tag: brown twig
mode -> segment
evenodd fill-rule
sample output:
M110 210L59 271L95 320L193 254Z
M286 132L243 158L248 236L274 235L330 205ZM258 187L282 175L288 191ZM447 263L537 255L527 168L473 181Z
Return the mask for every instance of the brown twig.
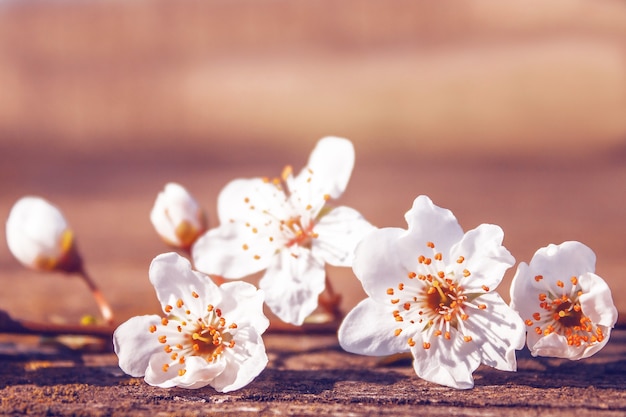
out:
M12 318L9 314L4 311L0 310L0 333L30 335L51 336L72 335L91 336L106 339L111 339L115 327L111 325L101 326L103 325L82 325L64 324L42 323L25 320L17 320Z

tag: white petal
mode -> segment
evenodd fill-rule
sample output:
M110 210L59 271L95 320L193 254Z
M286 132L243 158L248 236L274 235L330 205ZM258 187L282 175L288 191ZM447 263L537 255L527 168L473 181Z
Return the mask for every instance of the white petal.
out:
M394 287L406 277L409 271L405 265L414 264L416 259L413 252L399 245L399 238L406 235L406 231L398 228L385 228L372 231L357 245L353 266L354 273L361 282L366 293L375 300L382 302L388 302L387 288Z
M267 234L258 231L254 233L249 226L241 222L225 223L217 228L210 230L198 239L192 248L192 255L195 267L199 270L209 274L222 276L231 279L238 279L257 272L267 268L272 261L278 248L278 242L272 242Z
M313 241L313 250L316 255L324 259L325 262L336 266L352 266L356 245L369 233L375 229L372 225L363 218L360 213L353 209L348 207L338 207L333 209L321 219L315 227L315 231L319 237Z
M37 268L38 259L45 258L53 260L58 260L68 248L63 247L64 235L69 231L67 223L60 210L42 198L27 196L17 201L10 211L6 224L6 234L8 247L13 255L25 266Z
M152 356L144 379L148 384L163 388L178 387L192 389L200 388L210 384L215 377L224 371L226 364L224 361L216 361L209 363L204 358L197 356L187 356L184 365L172 361L168 354L161 352ZM162 369L165 364L171 365L166 370ZM180 376L179 371L185 369L184 375Z
M444 209L434 205L430 199L426 196L420 196L415 199L412 208L404 215L408 225L408 233L401 239L402 241L398 246L409 248L414 251L415 258L421 254L427 256L431 254L426 251L431 250L426 246L427 242L433 242L436 246L436 251L447 255L451 247L463 237L463 231L455 217L450 210Z
M284 251L274 258L274 263L270 265L259 283L261 289L266 293L266 303L273 313L285 322L297 325L301 325L306 317L314 311L318 304L318 297L325 288L325 271L323 262L314 258L308 250L300 250L296 258L286 251Z
M209 277L197 271L193 271L188 260L176 253L171 252L156 256L150 265L149 274L150 282L154 285L158 299L165 310L165 305L176 306L179 299L184 302L185 308L200 316L204 313L208 303L218 305L221 300L221 292L218 286L213 283ZM191 296L194 292L198 294L198 298Z
M394 331L399 327L393 316L392 310L383 304L368 298L358 303L345 317L338 331L338 337L341 347L348 352L373 356L382 356L409 351L409 346L407 342L409 336L405 332L396 337Z
M612 328L617 320L618 313L613 301L610 289L604 280L597 275L590 272L579 276L578 281L583 293L579 298L583 314L590 318L594 325L600 325Z
M163 345L159 343L157 337L149 331L150 327L161 323L161 317L154 315L148 315L134 317L123 323L114 331L113 338L114 350L118 357L120 367L125 373L134 377L144 376L146 372L150 358L155 354L162 351Z
M556 333L551 333L551 334L537 338L534 343L531 344L529 339L528 346L533 356L541 356L563 358L572 359L570 360L580 359L586 347L582 345L578 347L568 345L567 341L565 337ZM529 335L533 333L530 331Z
M228 349L224 352L224 356L221 360L227 361L227 366L221 374L215 377L210 385L219 392L230 392L241 388L247 385L263 371L267 365L268 359L263 341L260 334L249 327L238 331L235 339L236 343L233 349Z
M497 293L492 292L478 297L475 301L486 305L487 309L466 309L469 317L464 323L466 334L472 337L472 341L476 346L482 358L482 363L500 370L511 371L516 371L516 356L515 351L523 348L526 334L525 324L516 312L507 305Z
M522 319L526 320L531 318L534 312L538 311L538 302L536 301L539 293L533 284L535 281L526 263L522 262L518 265L517 270L513 278L510 289L511 307L513 309L519 313Z
M240 281L223 283L220 287L223 293L223 297L220 306L224 316L230 323L234 322L239 326L252 326L260 335L269 327L269 321L263 312L264 296L264 292L257 289L254 285Z
M185 367L186 372L183 375L176 378L176 386L183 388L194 389L201 388L212 383L220 375L225 372L229 364L225 361L219 360L208 363L205 358L197 356L190 356L186 358Z
M451 248L449 262L457 268L456 275L462 277L460 281L467 292L482 291L482 285L493 291L500 283L506 270L515 264L515 259L502 244L504 234L499 226L488 224L481 224L476 228L467 232L460 241ZM465 278L463 276L463 269L469 270L471 275ZM461 263L455 262L462 255L466 260Z
M326 194L335 199L340 197L346 189L348 183L353 169L355 157L353 144L347 139L335 137L325 137L318 142L311 154L307 165L295 179L295 184L294 189L310 188L312 196L322 196Z
M415 338L416 344L411 349L414 359L413 366L418 376L428 381L458 389L471 389L474 385L472 373L480 364L480 357L475 345L470 342L465 342L454 334L450 341L442 337L430 337L430 349L424 349L422 343Z
M546 284L551 288L555 288L556 282L560 280L565 284L564 291L569 292L571 288L570 278L579 276L588 272L594 272L596 259L592 250L580 242L573 241L569 241L558 245L551 244L546 247L540 248L534 255L529 264L532 276L543 275L544 282L538 284L544 289Z
M233 220L240 220L252 223L258 227L266 221L266 212L270 213L277 218L285 218L284 208L287 198L284 192L277 185L259 178L253 178L251 179L240 179L234 180L227 184L221 191L218 197L218 214L221 225L228 223Z

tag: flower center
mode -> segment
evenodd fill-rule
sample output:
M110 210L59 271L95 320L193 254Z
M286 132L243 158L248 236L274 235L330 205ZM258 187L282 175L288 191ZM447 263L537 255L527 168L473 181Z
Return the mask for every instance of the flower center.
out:
M290 234L292 237L286 242L286 247L290 247L296 245L310 249L312 244L312 239L319 237L313 230L315 224L312 220L307 226L303 226L300 215L297 217L293 217L286 221L281 221L281 230L285 233Z
M453 335L459 335L466 342L470 342L473 338L468 335L463 324L469 317L468 309L485 309L486 305L477 303L475 299L481 294L467 294L460 283L462 279L470 278L471 273L466 269L462 269L461 275L454 272L461 269L466 259L461 255L456 261L457 265L446 265L442 253L436 251L434 243L428 241L426 245L432 252L431 256L419 255L417 259L417 267L415 271L409 271L407 275L408 280L399 283L397 288L388 288L387 293L391 298L391 303L402 307L392 312L396 321L407 327L412 327L410 331L419 331L423 333L423 348L429 350L431 337L442 337L447 340L451 340ZM404 327L397 328L394 333L397 337L404 332ZM407 342L411 347L415 345L413 338L409 337ZM483 291L488 292L489 288L483 286Z
M566 286L562 281L557 281L556 285L559 289L555 291L548 290L538 295L539 309L533 313L533 317L525 320L527 327L534 327L536 334L545 336L556 333L565 337L568 345L577 347L600 342L604 339L602 328L593 326L591 320L582 311L579 298L582 294L576 277L571 277L572 288L569 294L562 289ZM542 282L544 276L536 275L535 282Z
M228 325L220 309L209 304L203 314L194 318L190 309L186 308L184 301L179 299L175 306L165 305L165 311L169 315L161 319L161 326L166 327L162 333L156 325L150 326L149 331L153 333L157 333L158 341L164 345L164 350L169 356L169 361L163 364L162 371L167 372L173 367L177 368L180 376L184 375L186 356L201 356L209 363L218 359L227 348L233 348L235 344L232 331L237 328L236 322ZM198 299L198 294L194 291L191 296Z

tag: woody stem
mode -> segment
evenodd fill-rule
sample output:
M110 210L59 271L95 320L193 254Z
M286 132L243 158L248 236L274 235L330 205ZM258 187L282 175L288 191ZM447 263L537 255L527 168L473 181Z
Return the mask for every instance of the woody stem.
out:
M83 267L77 272L83 280L87 285L91 292L93 297L97 304L100 310L100 312L107 324L113 324L113 313L111 308L109 304L106 300L103 294L97 286L93 280Z

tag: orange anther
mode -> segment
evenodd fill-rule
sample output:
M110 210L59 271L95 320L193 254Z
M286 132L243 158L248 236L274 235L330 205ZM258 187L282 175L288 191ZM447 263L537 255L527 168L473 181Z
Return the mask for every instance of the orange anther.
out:
M542 280L543 278L543 276L541 275L536 275L534 278L536 282L538 282Z

